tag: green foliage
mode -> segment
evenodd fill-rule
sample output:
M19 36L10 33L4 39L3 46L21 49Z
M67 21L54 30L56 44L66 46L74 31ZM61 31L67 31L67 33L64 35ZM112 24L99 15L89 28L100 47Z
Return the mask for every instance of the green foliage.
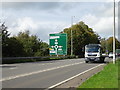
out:
M26 31L24 32L20 32L16 38L18 41L19 39L19 43L20 41L23 45L23 49L25 53L25 56L44 56L48 55L47 50L48 52L48 44L43 42L39 39L38 38L36 35L31 35L30 37L29 32L30 31Z
M13 37L9 37L10 34L8 33L7 28L4 24L4 22L0 27L0 31L2 31L1 35L2 37L2 56L5 57L19 57L26 56L24 57L29 56L44 56L48 55L48 44L44 42L43 42L35 35L30 35L30 32L28 31L23 32L19 32L19 34L18 35Z
M107 42L105 38L102 38L101 41L102 52L105 53L106 53L107 47Z
M114 51L113 50L113 37L111 37L107 39L107 50L110 52ZM116 38L115 40L115 45L116 49L120 49L120 43Z
M104 38L101 39L100 42L101 40L101 44L103 51L103 53L108 53L113 51L113 37L109 37L107 40ZM120 49L120 43L116 38L115 40L115 45L116 49ZM106 52L107 51L109 52Z
M4 44L2 48L3 48L2 53L3 53L3 57L12 57L23 56L24 54L23 55L24 50L23 52L23 46L22 45L16 38L12 37L10 38L8 38L6 42L8 44L4 46Z
M67 41L68 47L68 53L70 56L71 46L71 31L72 29L73 43L73 51L74 55L83 55L84 53L83 49L85 45L92 43L90 44L94 43L93 44L101 43L99 42L99 38L98 34L97 34L83 22L82 21L78 23L79 24L73 25L73 26L69 28L65 28L63 32L68 34L68 43Z
M2 31L1 35L2 37L2 41L5 42L6 38L7 40L9 35L10 35L7 30L7 28L4 23L0 26L0 31Z

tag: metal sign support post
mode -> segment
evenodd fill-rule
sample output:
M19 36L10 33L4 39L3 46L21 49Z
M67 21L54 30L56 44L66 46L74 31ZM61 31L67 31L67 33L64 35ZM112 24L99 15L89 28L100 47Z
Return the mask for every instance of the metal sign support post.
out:
M116 60L115 53L115 0L114 1L114 20L113 33L113 64L115 64L115 58Z

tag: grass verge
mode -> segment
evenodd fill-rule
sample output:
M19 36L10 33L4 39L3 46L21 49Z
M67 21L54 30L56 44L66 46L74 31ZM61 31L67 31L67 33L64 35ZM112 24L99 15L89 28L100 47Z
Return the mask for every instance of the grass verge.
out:
M118 66L119 64L120 65L120 61L120 59L116 61L116 64L108 63L110 64L106 65L102 71L96 74L83 83L81 83L83 84L78 87L78 90L81 88L118 88L118 81L120 85L120 72L118 75L118 70L120 68L120 67L118 68Z

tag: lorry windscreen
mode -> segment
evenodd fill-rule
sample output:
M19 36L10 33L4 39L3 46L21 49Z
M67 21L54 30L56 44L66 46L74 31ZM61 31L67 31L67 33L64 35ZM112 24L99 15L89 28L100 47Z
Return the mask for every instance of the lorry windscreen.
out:
M99 47L86 47L86 52L99 52Z

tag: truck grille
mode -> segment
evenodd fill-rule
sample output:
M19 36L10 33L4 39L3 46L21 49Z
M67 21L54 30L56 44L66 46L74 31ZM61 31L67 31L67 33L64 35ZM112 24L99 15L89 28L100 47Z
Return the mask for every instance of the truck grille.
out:
M88 54L88 56L97 56L97 54Z

